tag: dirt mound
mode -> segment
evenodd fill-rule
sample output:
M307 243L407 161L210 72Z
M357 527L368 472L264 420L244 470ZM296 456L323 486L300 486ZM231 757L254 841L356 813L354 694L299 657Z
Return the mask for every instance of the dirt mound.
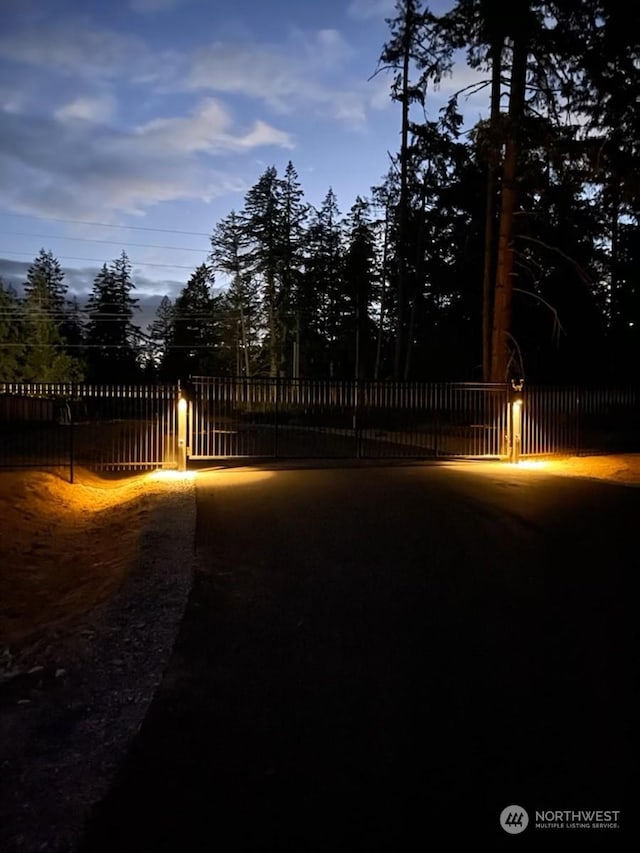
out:
M77 482L72 485L61 475L51 472L21 471L0 471L0 516L3 520L0 539L0 647L20 647L35 641L44 634L70 624L108 596L120 585L128 570L138 560L140 533L148 509L146 496L157 487L147 474L130 477L104 477L82 470L77 473Z

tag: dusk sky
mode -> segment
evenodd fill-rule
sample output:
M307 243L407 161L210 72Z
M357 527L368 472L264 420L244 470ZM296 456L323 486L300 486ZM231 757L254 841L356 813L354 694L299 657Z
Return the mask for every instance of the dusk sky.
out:
M0 272L7 283L20 284L27 266L41 247L52 250L64 266L71 292L86 293L98 266L125 249L133 263L137 293L146 307L144 319L163 293L174 297L209 250L208 236L221 216L242 206L244 193L270 164L282 171L290 158L298 171L307 202L318 205L331 185L344 212L382 178L399 143L399 108L389 100L389 74L370 79L389 31L384 19L393 12L394 0L109 0L2 0L0 39L0 181ZM476 78L462 65L427 102L433 119L448 94ZM463 104L471 122L484 110L485 93ZM452 4L443 0L432 4L434 11Z

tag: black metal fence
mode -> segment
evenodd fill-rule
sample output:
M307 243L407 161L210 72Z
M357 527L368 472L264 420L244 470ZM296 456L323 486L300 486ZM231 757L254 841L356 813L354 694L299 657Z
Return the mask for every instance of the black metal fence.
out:
M640 452L640 389L626 388L620 389L549 387L530 387L524 389L522 396L522 456L541 456L561 453L579 455L624 452Z
M74 465L103 470L142 470L174 465L176 460L178 385L162 385L147 386L34 383L30 384L0 383L0 467L68 468L72 479Z
M634 389L524 388L519 420L514 421L507 385L470 383L409 383L292 379L195 377L183 390L177 385L0 384L0 467L67 467L72 478L75 464L92 469L135 470L177 466L180 462L179 441L187 444L187 456L194 460L271 457L288 458L438 458L442 457L505 458L516 440L522 457L569 454L640 452L640 390ZM178 399L181 393L188 399L187 431L179 437ZM515 421L519 423L519 435L514 435Z
M197 377L190 382L189 419L190 431L189 456L193 459L248 457L421 458L467 456L497 458L502 454L507 422L507 388L502 385L459 383L442 384L262 378L241 379Z

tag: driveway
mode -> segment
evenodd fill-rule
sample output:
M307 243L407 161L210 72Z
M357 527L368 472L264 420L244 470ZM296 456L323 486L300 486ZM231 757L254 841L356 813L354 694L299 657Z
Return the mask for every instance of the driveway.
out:
M636 718L637 605L633 597L640 501L638 489L481 464L280 466L203 472L198 477L197 571L192 594L168 671L110 795L93 814L82 853L126 851L399 851L453 848L463 838L513 844L497 823L501 809L514 803L534 810L620 809L621 830L596 833L608 850L631 830L630 777L637 772L632 733Z

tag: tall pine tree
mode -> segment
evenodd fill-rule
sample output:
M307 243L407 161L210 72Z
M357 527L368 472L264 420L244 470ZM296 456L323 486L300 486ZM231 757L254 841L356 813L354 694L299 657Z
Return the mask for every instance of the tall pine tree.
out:
M123 253L109 265L104 265L94 280L93 287L87 306L89 318L87 326L87 360L90 379L95 382L128 383L139 381L141 373L141 354L139 350L140 330L132 321L138 302L132 294L135 287L131 277L131 266L126 253Z
M212 375L218 371L220 362L217 346L218 342L217 301L212 292L214 277L211 268L203 263L194 272L189 281L176 299L174 306L171 337L165 364L168 378L186 380L189 376L204 375Z

